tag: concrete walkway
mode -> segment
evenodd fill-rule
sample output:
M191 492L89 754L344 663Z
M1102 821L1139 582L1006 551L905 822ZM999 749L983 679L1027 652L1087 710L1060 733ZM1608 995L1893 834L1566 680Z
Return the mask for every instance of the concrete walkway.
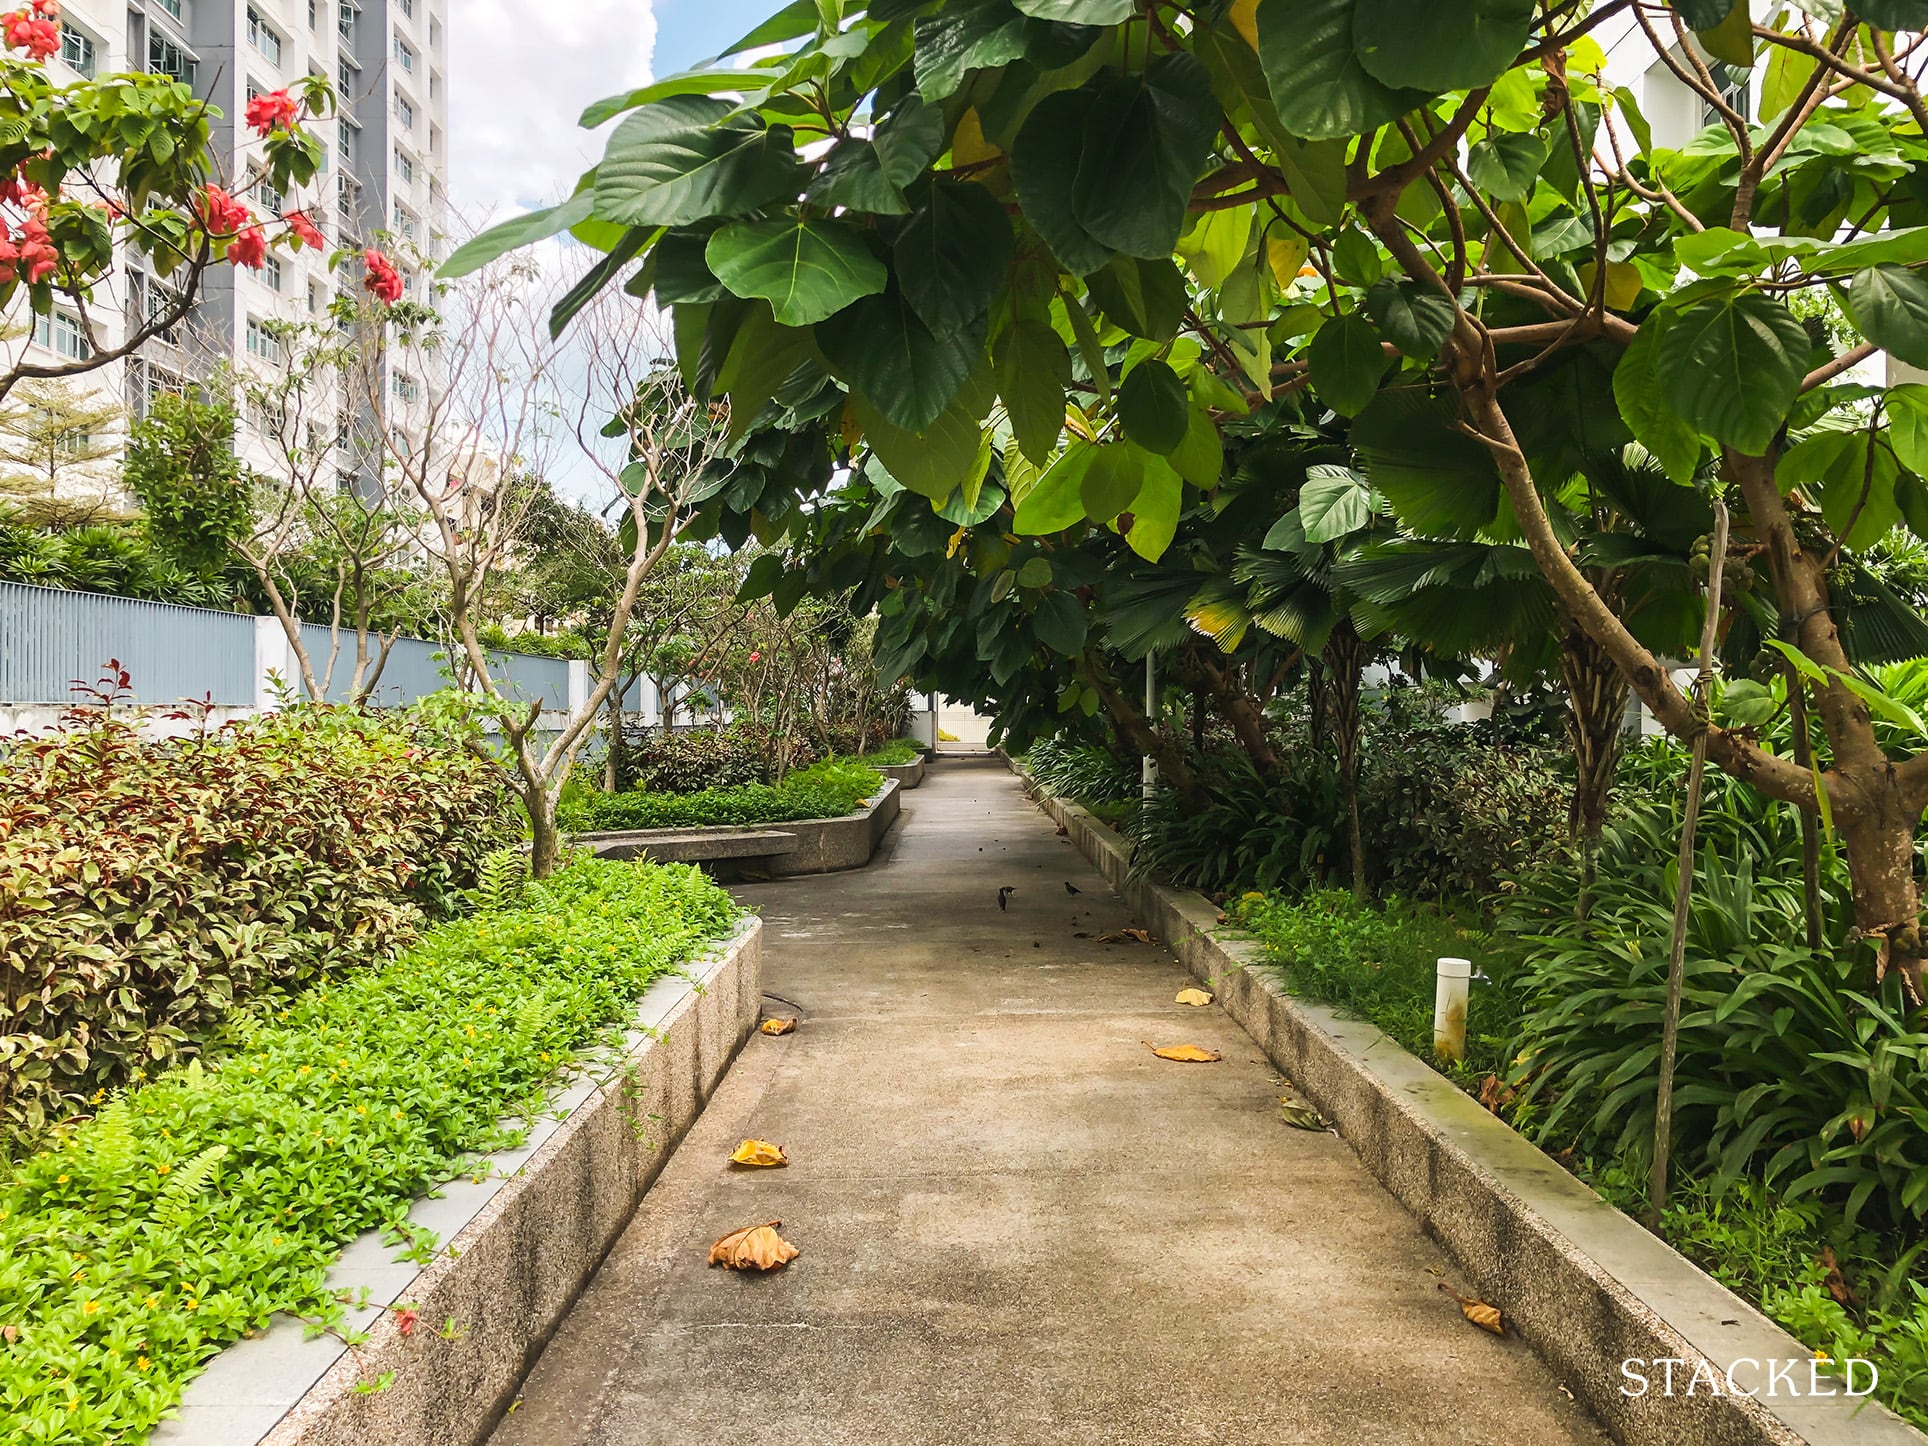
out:
M1220 1011L1174 1005L1184 974L1161 949L1084 938L1127 925L1125 910L996 762L955 759L939 763L868 870L741 890L767 920L766 989L800 1004L804 1023L788 1038L754 1037L530 1378L494 1446L642 1443L1373 1443L1555 1443L1605 1440L1525 1346L1472 1328L1437 1283L1459 1284L1441 1255L1335 1136L1293 1130L1279 1120L1280 1080L1258 1050ZM765 1277L706 1268L708 1244L731 1229L779 1218L801 1258ZM726 1154L752 1135L787 1147L788 1169L733 1172ZM1221 1064L1157 1060L1144 1044L1198 1043L1223 1052Z

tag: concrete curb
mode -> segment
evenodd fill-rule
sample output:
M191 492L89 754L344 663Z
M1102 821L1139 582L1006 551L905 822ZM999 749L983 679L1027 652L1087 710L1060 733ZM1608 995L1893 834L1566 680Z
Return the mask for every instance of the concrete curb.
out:
M916 789L924 780L927 771L928 757L921 757L912 763L899 765L869 765L888 779L896 780L904 789Z
M1604 1200L1462 1091L1370 1025L1284 993L1251 940L1214 937L1220 911L1201 895L1131 875L1126 841L1084 809L1051 796L1013 760L1006 759L1032 797L1277 1066L1335 1127L1370 1171L1442 1244L1478 1295L1491 1302L1618 1440L1637 1446L1924 1446L1927 1438L1878 1403L1833 1396L1759 1397L1728 1391L1726 1369L1734 1362L1801 1362L1793 1382L1806 1393L1810 1352L1781 1328ZM1628 1397L1622 1362L1675 1360L1676 1393L1661 1395L1659 1364L1646 1394ZM1741 1366L1732 1379L1744 1388L1765 1389L1767 1370ZM1709 1395L1708 1369L1722 1393Z
M659 980L642 998L621 1052L588 1065L564 1088L519 1148L490 1156L484 1179L458 1178L410 1210L409 1221L437 1233L442 1248L426 1268L399 1261L374 1231L350 1244L327 1278L330 1289L367 1293L367 1306L349 1309L347 1325L369 1336L352 1349L331 1335L305 1341L303 1324L282 1315L265 1334L229 1346L188 1388L177 1414L148 1438L158 1446L400 1446L470 1446L483 1440L510 1405L525 1374L630 1218L755 1025L761 1005L761 922L753 917L683 976ZM413 1304L420 1322L405 1336L389 1304ZM356 1388L393 1372L392 1384L376 1392ZM440 1333L453 1320L453 1339Z
M862 810L837 818L801 820L767 825L769 830L796 836L796 848L769 857L759 872L775 878L839 871L862 867L869 862L879 841L900 813L903 784L888 776L883 787ZM588 832L571 835L568 842L592 848L599 856L622 859L647 856L650 840L674 835L679 841L713 830L698 829L667 829ZM746 826L728 825L713 829L718 834L742 834Z

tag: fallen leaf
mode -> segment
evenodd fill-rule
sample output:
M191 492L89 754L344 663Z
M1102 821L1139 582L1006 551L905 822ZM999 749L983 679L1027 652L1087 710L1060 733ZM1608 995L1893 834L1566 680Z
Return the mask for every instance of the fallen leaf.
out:
M1150 944L1154 942L1149 932L1142 928L1127 928L1098 935L1097 942L1110 943L1132 942Z
M1327 1123L1317 1111L1301 1103L1286 1100L1281 1107L1282 1117L1287 1124L1299 1129L1318 1132L1327 1130Z
M796 1028L797 1022L795 1017L781 1018L765 1018L759 1025L760 1033L771 1036L778 1036L790 1033Z
M1436 1288L1454 1297L1459 1304L1466 1319L1473 1324L1493 1334L1504 1337L1508 1334L1502 1314L1499 1309L1474 1297L1461 1296L1441 1280Z
M730 1156L731 1162L738 1165L757 1167L773 1167L788 1166L787 1157L781 1146L758 1139L744 1139Z
M766 1271L782 1267L800 1254L799 1250L776 1233L782 1222L774 1220L760 1225L741 1228L718 1239L710 1248L708 1263L713 1266L721 1264L732 1269Z
M1497 1113L1501 1107L1513 1104L1517 1098L1515 1090L1505 1084L1497 1074L1488 1073L1482 1080L1479 1095L1480 1103L1491 1112Z
M1218 1052L1190 1044L1162 1047L1150 1046L1147 1041L1147 1045L1156 1056L1168 1060L1180 1062L1217 1062L1222 1058Z
M1213 1002L1213 995L1195 987L1187 987L1177 992L1174 1003L1198 1007L1206 1006Z

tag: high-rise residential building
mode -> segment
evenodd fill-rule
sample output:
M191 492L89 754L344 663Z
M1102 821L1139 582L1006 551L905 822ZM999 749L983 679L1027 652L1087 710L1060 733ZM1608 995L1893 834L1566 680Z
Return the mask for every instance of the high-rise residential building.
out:
M178 76L214 107L213 148L249 207L266 221L288 208L301 207L320 225L332 248L371 244L378 233L391 233L432 254L444 225L447 166L447 0L66 0L61 9L62 50L47 62L58 80L143 69ZM150 342L134 357L87 375L85 385L122 400L130 419L160 390L176 389L224 364L269 371L280 363L279 346L266 323L322 318L337 286L356 273L329 274L326 253L275 251L259 271L222 265L208 269L190 323ZM300 195L278 196L254 178L260 145L243 120L251 96L292 85L311 73L331 79L341 100L339 116L310 124L324 147L324 165L312 184ZM109 345L132 318L155 312L169 297L164 283L131 255L94 313ZM86 344L73 320L58 313L37 321L19 342L74 356ZM392 366L385 387L403 408L419 396L427 381ZM244 418L240 442L244 456L266 418ZM28 324L23 300L8 318L16 329ZM405 266L404 279L411 290L423 283ZM353 463L343 460L343 482L352 481Z

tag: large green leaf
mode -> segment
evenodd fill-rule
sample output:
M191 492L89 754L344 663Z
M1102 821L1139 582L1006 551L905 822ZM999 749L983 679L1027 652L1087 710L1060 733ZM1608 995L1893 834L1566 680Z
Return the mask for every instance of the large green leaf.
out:
M1657 311L1642 324L1634 340L1616 362L1612 382L1615 400L1624 422L1672 481L1684 486L1692 482L1701 457L1701 443L1698 434L1671 405L1659 376L1659 361L1671 315Z
M1197 487L1208 490L1217 486L1224 468L1223 440L1209 413L1201 404L1195 403L1189 408L1186 434L1179 446L1169 453L1167 460L1182 477Z
M876 128L871 139L887 179L900 187L910 185L945 149L949 137L942 108L924 103L915 93L906 96Z
M1017 9L1030 16L1043 20L1094 26L1108 26L1122 23L1135 12L1134 0L1012 0Z
M1865 336L1905 364L1928 369L1928 277L1918 270L1883 264L1857 273L1849 286L1849 307L1857 324Z
M715 276L737 296L764 298L770 302L777 322L789 327L803 327L827 318L862 297L883 291L888 273L855 229L840 221L793 218L733 222L713 234L704 254Z
M997 387L1021 453L1042 466L1063 432L1066 408L1066 390L1072 381L1072 362L1067 348L1055 329L1045 322L1020 317L999 334L993 348Z
M1158 55L1145 69L1142 79L1116 79L1103 86L1097 103L1085 118L1082 152L1072 196L1077 218L1086 233L1116 250L1144 258L1169 259L1183 229L1191 191L1199 177L1222 115L1204 65L1186 51Z
M886 174L879 152L870 140L847 137L837 142L826 156L821 171L810 182L803 196L809 204L827 209L838 208L880 215L905 215L911 208L899 185Z
M1082 277L1098 270L1110 260L1114 250L1088 231L1074 209L1072 198L1082 156L1085 124L1096 105L1096 94L1087 90L1060 92L1040 101L1022 127L1011 151L1010 172L1023 213L1067 271Z
M916 212L900 233L893 249L894 270L906 298L935 333L966 325L983 315L1006 284L1015 240L1004 208L986 188L976 183L936 179L927 187Z
M1353 136L1387 123L1424 102L1424 94L1387 87L1366 71L1354 46L1355 14L1361 0L1303 0L1289 5L1276 0L1258 7L1258 53L1280 121L1292 134L1312 141Z
M1381 334L1407 356L1427 360L1435 356L1455 324L1455 310L1450 298L1430 284L1413 281L1394 281L1388 278L1375 283L1367 292L1363 307Z
M1230 106L1234 97L1241 99L1288 184L1291 198L1314 224L1324 226L1337 223L1344 211L1346 187L1344 142L1336 140L1307 142L1289 132L1281 122L1257 55L1243 37L1226 21L1202 29L1195 35L1194 50L1213 73L1215 87Z
M705 254L709 236L700 231L684 230L665 233L651 250L646 270L638 276L647 276L659 305L668 306L689 302L712 302L726 290L710 268Z
M1354 312L1326 324L1316 334L1306 352L1313 386L1320 398L1340 414L1353 417L1371 401L1388 366L1378 333L1364 315Z
M1120 255L1085 279L1092 296L1107 319L1133 335L1162 343L1175 335L1189 299L1183 275L1169 258L1150 260Z
M559 205L518 216L490 228L458 247L439 268L438 275L444 279L455 279L472 273L510 251L559 234L589 217L594 203L594 192L585 189Z
M895 427L914 432L929 426L941 415L981 359L984 331L982 326L935 335L893 285L882 294L864 298L816 326L816 337L833 370Z
M1062 591L1052 591L1042 598L1031 618L1032 628L1039 640L1059 655L1076 658L1082 654L1088 633L1088 621L1085 610L1074 594Z
M1886 393L1889 440L1902 466L1917 474L1928 476L1928 384L1909 383L1892 388Z
M1879 30L1928 30L1928 0L1858 0L1852 7L1858 16Z
M1189 398L1184 384L1165 361L1148 357L1126 374L1117 393L1117 414L1127 437L1151 453L1171 453L1185 438L1189 422Z
M1473 144L1468 152L1467 173L1476 186L1495 200L1513 202L1522 201L1530 194L1547 159L1547 144L1536 133L1494 133Z
M1680 310L1670 326L1658 362L1658 378L1675 410L1693 427L1752 456L1765 453L1799 393L1810 343L1804 328L1787 307L1754 290L1702 297Z
M1175 535L1183 501L1183 481L1166 458L1146 455L1143 482L1130 507L1128 527L1125 515L1119 518L1127 544L1137 555L1148 561L1157 561L1169 547Z
M1024 56L1030 39L1029 22L1005 0L950 0L939 9L915 22L915 72L918 91L926 102L940 101L956 92L971 71L1005 65Z
M733 443L745 435L781 384L811 356L808 331L779 323L768 302L760 301L753 306L737 330L715 380L715 390L728 394L730 402L728 441Z
M552 338L559 337L569 321L577 314L647 246L662 233L658 231L637 227L629 230L613 250L598 260L552 307L548 328Z
M1300 492L1298 508L1306 541L1317 544L1336 541L1366 526L1371 516L1369 492L1363 479L1348 468L1321 464L1308 468L1307 479Z
M909 489L940 503L956 489L975 486L983 480L990 463L991 444L979 421L989 404L988 367L985 373L971 376L946 408L923 429L901 428L870 398L859 392L852 397L853 409L867 441L893 477Z
M1086 516L1082 496L1082 481L1100 449L1083 440L1074 440L1063 455L1048 467L1030 490L1017 500L1012 530L1022 535L1040 535L1060 531L1082 520Z
M1085 513L1095 521L1108 522L1131 506L1144 482L1146 453L1126 441L1099 446L1089 467L1085 471L1079 492Z
M596 174L594 215L633 226L686 225L712 217L738 215L793 195L801 178L788 126L766 127L754 117L732 115L729 104L699 96L678 96L645 106L628 116L614 132Z
M1364 70L1387 87L1440 91L1463 89L1490 83L1510 66L1525 46L1536 11L1535 0L1458 0L1450 5L1431 0L1358 0L1354 14L1352 42Z
M682 95L716 96L726 94L737 94L756 89L760 83L755 73L729 69L710 71L692 71L670 76L625 93L595 101L583 111L578 124L584 129L596 129L618 115L650 103Z

